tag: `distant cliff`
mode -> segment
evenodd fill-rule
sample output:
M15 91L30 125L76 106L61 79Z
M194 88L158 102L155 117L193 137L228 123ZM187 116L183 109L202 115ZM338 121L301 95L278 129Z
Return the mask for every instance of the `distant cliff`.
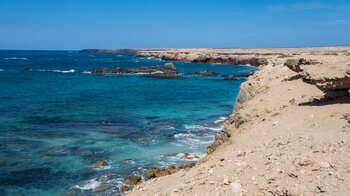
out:
M92 53L137 53L139 51L151 50L154 51L166 51L170 49L83 49L79 52Z
M139 50L133 49L84 49L79 52L92 53L135 53Z

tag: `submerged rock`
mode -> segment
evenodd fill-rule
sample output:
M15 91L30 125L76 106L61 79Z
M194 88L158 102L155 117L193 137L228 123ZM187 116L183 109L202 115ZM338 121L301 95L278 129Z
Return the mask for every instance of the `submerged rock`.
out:
M165 79L181 79L185 78L179 75L171 74L154 74L150 75L143 75L139 77L146 78L150 78Z
M119 67L115 69L107 68L102 68L93 70L92 73L97 74L128 74L147 73L155 73L160 72L166 74L178 74L177 69L174 65L173 63L167 63L164 65L160 65L149 67L145 67L145 66L138 68L130 69L126 69Z
M49 155L65 155L69 152L69 148L65 147L50 147L52 148L48 148L42 151L44 154Z
M93 168L96 168L104 166L107 166L108 164L109 163L105 161L102 161L98 162L94 164L91 166L89 167Z
M106 190L112 187L110 186L112 185L105 184L103 184L99 186L93 189L92 188L92 192L101 192Z
M125 184L134 185L138 184L141 180L141 176L129 176L125 178L121 181Z
M129 158L127 159L122 160L122 162L126 163L129 162L130 162L134 159Z
M185 74L187 75L191 75L206 76L218 76L220 75L214 72L202 71L200 71L198 72Z
M226 77L228 78L224 78L224 80L234 80L235 81L239 79L232 77Z
M240 73L233 75L233 77L248 77L254 74L254 73L238 74Z

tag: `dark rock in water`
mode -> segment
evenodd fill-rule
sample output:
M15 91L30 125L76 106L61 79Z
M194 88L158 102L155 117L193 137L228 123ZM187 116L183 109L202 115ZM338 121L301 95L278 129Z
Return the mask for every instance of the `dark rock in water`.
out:
M128 186L123 186L120 188L120 192L123 192L128 191L132 188Z
M24 71L31 71L33 70L29 68L25 68L25 69L22 70Z
M121 181L125 184L134 185L138 184L141 180L141 176L129 176L125 178Z
M92 150L88 149L84 150L82 150L78 152L75 153L75 155L80 156L94 156L95 154Z
M171 172L174 172L174 168L176 167L172 167L168 170L169 169L164 169L156 167L150 169L145 173L145 177L148 179L159 177L171 174Z
M240 74L239 73L232 76L235 77L248 77L254 74L254 73Z
M165 79L183 79L184 77L178 75L170 74L155 74L151 75L143 75L139 77L146 78L150 78Z
M191 168L196 165L194 164L196 163L190 163L190 164L182 166L180 166L177 168L173 166L170 166L166 169L164 169L156 167L151 168L148 170L147 171L144 176L148 179L155 178L163 176L172 174L182 169L186 169Z
M160 65L149 67L145 67L145 66L138 68L130 69L126 69L119 67L115 69L107 68L102 68L93 70L92 73L99 74L127 74L146 73L151 73L160 72L166 74L178 74L177 69L174 65L173 63L167 63L164 65Z
M225 80L239 80L237 78L229 77L225 78L223 79Z
M69 148L65 147L51 147L53 148L49 148L42 151L44 154L49 155L67 155L69 151Z
M101 162L98 162L94 164L91 166L89 167L93 168L96 168L108 165L108 162L104 161L99 161Z
M191 75L206 76L216 76L220 75L214 72L202 71L200 71L198 72L185 74L187 75Z
M223 74L225 75L221 75L221 77L229 77L229 75Z
M124 162L124 163L132 161L134 159L128 158L130 159L125 159L121 161Z

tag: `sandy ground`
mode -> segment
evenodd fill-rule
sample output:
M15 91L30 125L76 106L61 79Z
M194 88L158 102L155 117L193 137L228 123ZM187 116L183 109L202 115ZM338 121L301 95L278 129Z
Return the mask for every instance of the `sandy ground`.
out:
M180 171L174 174L146 181L136 186L131 192L127 193L128 196L155 195L243 195L350 195L350 98L349 94L326 99L324 91L314 85L306 83L294 72L282 64L289 58L298 59L302 58L311 59L321 62L308 69L316 75L342 75L350 66L350 47L326 47L328 48L280 49L248 49L255 53L282 52L293 56L283 57L279 54L263 55L269 59L269 65L259 66L259 71L252 76L241 86L240 101L235 107L233 113L225 124L224 130L231 134L230 138L212 153L200 160L196 166L190 169ZM288 53L299 53L294 55ZM321 70L318 74L316 70Z

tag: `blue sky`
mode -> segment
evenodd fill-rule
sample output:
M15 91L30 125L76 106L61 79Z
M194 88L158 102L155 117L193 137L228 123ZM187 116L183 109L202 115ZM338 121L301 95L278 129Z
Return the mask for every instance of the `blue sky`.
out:
M174 48L213 47L228 48L241 47L245 48L254 47L280 47L303 46L350 45L350 0L313 1L259 0L162 0L27 0L0 0L0 49L71 49L94 48Z

